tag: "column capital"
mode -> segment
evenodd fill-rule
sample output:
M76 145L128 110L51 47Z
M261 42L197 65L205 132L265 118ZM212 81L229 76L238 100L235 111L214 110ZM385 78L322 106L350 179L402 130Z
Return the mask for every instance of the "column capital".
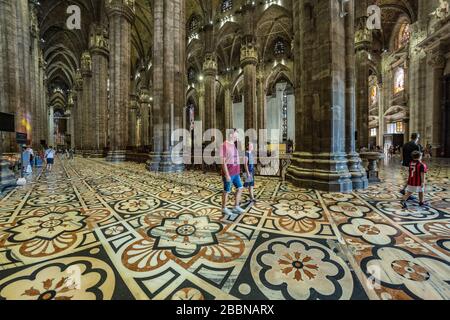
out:
M105 4L108 16L119 15L123 16L130 22L134 21L135 14L135 0L107 0Z
M139 102L142 104L150 105L152 101L152 99L151 95L150 90L146 89L141 89L139 93Z
M130 110L133 111L137 111L135 110L139 109L138 98L138 96L134 94L130 94Z
M240 60L242 68L243 67L249 64L256 65L258 62L258 53L256 48L255 45L251 44L243 44L241 47L240 56Z
M37 10L35 6L33 4L30 8L30 31L31 35L33 38L37 38L39 35L39 25L37 15Z
M108 56L109 50L109 45L108 32L106 27L102 25L97 24L93 24L91 27L90 36L90 42L89 47L92 54L93 55L97 54L102 55Z
M215 55L212 53L208 53L205 55L205 59L203 65L203 70L205 74L205 75L214 76L217 74L217 63Z
M439 52L435 52L437 53L432 53L429 58L429 64L435 69L444 69L446 65L447 60L444 55L443 55Z
M85 51L82 53L81 60L81 71L82 77L91 77L92 75L92 59L91 55L89 51Z
M75 90L78 91L83 91L83 77L80 69L77 69L75 76Z

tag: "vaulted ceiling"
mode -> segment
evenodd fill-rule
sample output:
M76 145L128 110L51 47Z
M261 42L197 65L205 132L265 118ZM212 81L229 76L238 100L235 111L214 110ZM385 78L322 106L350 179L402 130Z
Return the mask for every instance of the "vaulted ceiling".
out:
M109 23L104 8L106 0L40 0L38 7L38 12L44 56L47 64L47 73L49 88L59 87L65 90L72 88L82 52L88 48L90 25L94 23ZM280 0L269 6L254 18L258 45L261 59L270 59L270 52L274 42L281 38L289 49L292 36L292 1L298 0ZM152 0L136 0L136 15L132 31L132 74L150 72L152 56L153 23L152 18ZM215 46L220 70L231 68L238 63L242 31L242 21L237 20L219 24L215 29ZM382 47L386 47L390 40L391 35L399 18L403 16L414 22L417 18L418 0L365 0L369 3L376 4L382 8L383 20L383 28L378 37ZM222 0L186 0L186 22L193 15L198 16L201 25L219 21L222 16L221 8ZM69 5L76 5L81 8L82 25L81 30L70 30L66 29L67 9ZM201 68L204 47L202 39L189 43L188 52L189 64ZM238 16L242 7L248 0L233 0L233 9L229 12Z

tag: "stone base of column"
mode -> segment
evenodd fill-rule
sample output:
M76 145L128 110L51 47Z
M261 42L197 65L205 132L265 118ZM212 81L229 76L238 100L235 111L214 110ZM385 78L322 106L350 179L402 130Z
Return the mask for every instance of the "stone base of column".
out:
M184 164L177 164L173 163L172 159L172 155L169 151L168 153L149 153L150 160L148 161L146 166L149 171L156 172L171 173L180 172L184 171Z
M15 187L16 185L16 178L14 174L9 168L9 162L5 160L1 159L0 160L0 193L4 188L9 187Z
M109 151L107 157L106 156L106 161L111 162L124 162L126 159L126 150L117 150L115 151Z
M86 158L90 158L90 156L92 152L91 150L83 150L82 153L83 157Z
M345 155L316 154L306 153L295 153L292 160L292 164L289 168L286 175L286 179L295 185L302 188L319 190L329 192L351 192L353 189L352 176L348 170L347 161L348 161Z
M103 151L99 150L95 150L91 151L91 152L89 156L91 158L99 159L100 158L104 158L104 154Z
M366 171L364 168L362 160L359 155L358 153L353 153L348 155L348 168L352 176L351 180L352 180L353 189L356 190L363 190L368 188L369 184Z

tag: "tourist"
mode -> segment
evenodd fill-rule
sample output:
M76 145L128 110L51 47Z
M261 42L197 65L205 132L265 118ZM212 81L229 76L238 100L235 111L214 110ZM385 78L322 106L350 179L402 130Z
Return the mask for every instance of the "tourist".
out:
M53 166L54 162L55 150L54 150L51 145L45 152L45 156L47 167L46 165L46 170L50 172L52 171Z
M253 153L254 147L253 143L249 142L246 142L246 150L244 160L244 167L245 171L244 178L245 184L244 182L244 187L248 189L250 197L250 201L254 203L256 200L254 195L255 177L255 172L254 157Z
M240 168L239 153L235 144L237 142L238 136L237 129L233 129L228 136L227 142L226 140L222 146L220 154L221 158L222 175L224 188L222 199L222 210L225 215L241 214L245 212L240 206L240 203L243 187L240 176L241 171ZM228 197L232 190L232 183L237 190L235 200L235 206L233 211L227 208Z
M422 153L422 149L419 143L420 137L421 136L417 133L413 133L411 136L411 141L407 143L403 146L402 161L403 170L408 174L409 174L409 169L412 159L412 153L416 151ZM406 185L405 188L401 190L401 194L405 196L406 190Z
M32 158L32 152L30 147L28 146L24 146L25 149L24 150L22 154L22 169L23 173L27 175L32 174L32 168L31 164Z
M419 205L424 207L425 180L426 181L427 166L422 161L422 153L419 151L414 151L412 154L412 160L409 167L409 172L408 183L405 194L402 200L402 207L407 210L407 201L413 193L419 193Z

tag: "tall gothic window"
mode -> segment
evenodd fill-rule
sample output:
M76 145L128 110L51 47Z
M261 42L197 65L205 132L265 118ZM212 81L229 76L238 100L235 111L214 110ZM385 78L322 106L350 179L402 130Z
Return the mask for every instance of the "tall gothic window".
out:
M188 29L190 33L193 33L197 31L199 26L199 22L198 17L194 15L194 16L191 17L188 24Z
M406 46L409 42L411 34L410 28L410 24L406 23L405 23L401 25L396 41L396 49L400 49Z
M188 70L188 81L191 83L195 82L196 78L196 72L194 68L192 67L191 66Z
M232 10L233 6L233 1L231 0L223 0L222 2L221 9L222 13L224 13Z
M285 53L286 48L285 43L281 40L277 40L275 44L274 50L274 54L276 55L280 55Z

